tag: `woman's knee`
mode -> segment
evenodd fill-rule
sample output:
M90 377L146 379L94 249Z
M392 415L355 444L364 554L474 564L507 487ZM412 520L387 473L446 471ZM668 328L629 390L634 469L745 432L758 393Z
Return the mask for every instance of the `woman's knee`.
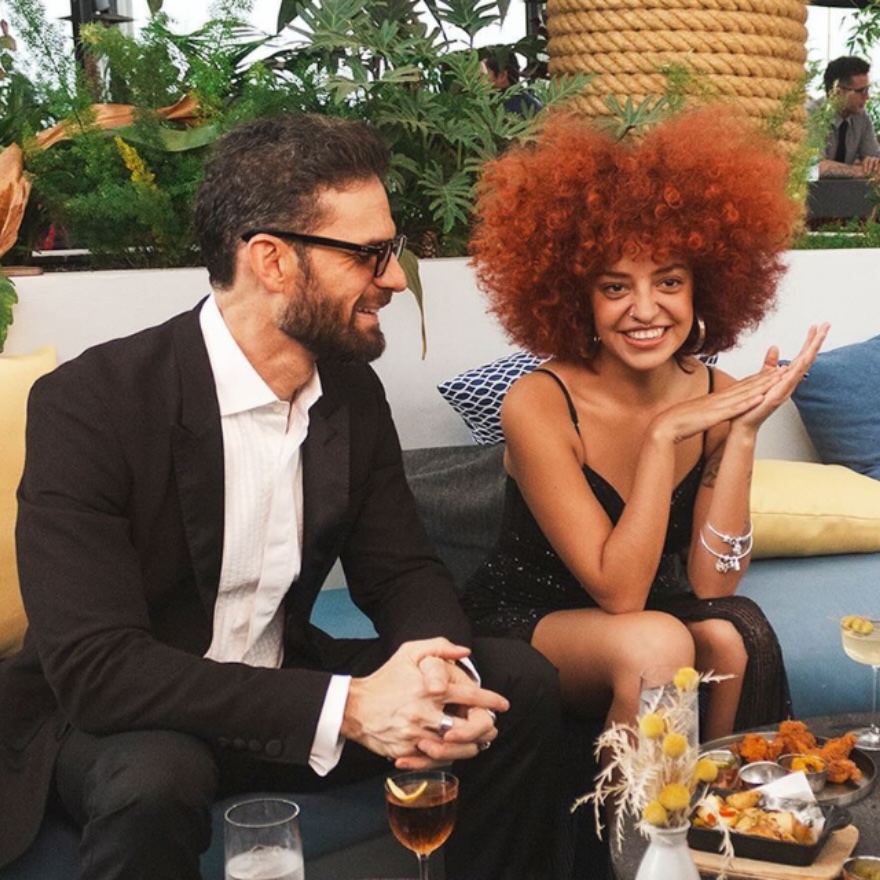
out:
M695 661L695 649L694 640L688 628L679 620L671 615L661 612L647 611L636 615L627 630L625 638L621 639L620 649L631 667L640 672L654 666L683 666L692 665Z
M692 631L697 650L697 655L700 665L711 665L717 672L734 672L743 670L749 658L742 637L732 622L720 619L709 619L693 625Z

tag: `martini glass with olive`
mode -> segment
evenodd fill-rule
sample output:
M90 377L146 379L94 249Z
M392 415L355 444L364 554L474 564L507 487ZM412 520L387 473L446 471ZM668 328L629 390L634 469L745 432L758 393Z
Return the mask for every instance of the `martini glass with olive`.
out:
M841 620L841 633L843 649L849 658L857 662L871 667L873 679L871 723L869 727L856 731L856 744L860 749L876 751L880 750L880 728L877 709L878 693L878 672L880 672L880 621L853 615L848 615Z

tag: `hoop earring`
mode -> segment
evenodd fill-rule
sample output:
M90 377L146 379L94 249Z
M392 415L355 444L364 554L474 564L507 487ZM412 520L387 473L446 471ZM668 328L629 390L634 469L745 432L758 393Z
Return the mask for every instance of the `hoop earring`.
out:
M697 336L690 350L690 354L697 354L701 352L705 343L706 337L706 325L704 320L701 316L695 315L695 322L697 330Z

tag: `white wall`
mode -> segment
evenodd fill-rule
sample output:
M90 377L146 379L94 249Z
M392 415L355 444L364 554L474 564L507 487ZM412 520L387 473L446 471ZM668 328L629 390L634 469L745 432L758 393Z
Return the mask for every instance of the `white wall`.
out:
M486 314L485 302L464 259L423 260L421 270L425 292L428 356L422 361L419 317L414 298L408 293L397 295L381 316L389 348L375 366L385 384L404 447L464 444L471 441L464 425L435 389L438 384L458 373L514 351L493 319ZM92 344L128 334L193 306L209 289L203 268L139 272L55 273L15 280L20 302L16 308L5 351L9 354L22 354L49 342L56 346L60 360L70 359ZM852 343L880 333L880 308L877 287L880 277L880 250L790 252L790 269L781 286L778 309L734 351L721 355L720 366L734 375L744 375L758 367L769 344L779 344L783 358L795 356L810 324L829 319L833 323L826 349ZM793 405L789 404L769 421L759 437L758 455L765 458L816 459Z

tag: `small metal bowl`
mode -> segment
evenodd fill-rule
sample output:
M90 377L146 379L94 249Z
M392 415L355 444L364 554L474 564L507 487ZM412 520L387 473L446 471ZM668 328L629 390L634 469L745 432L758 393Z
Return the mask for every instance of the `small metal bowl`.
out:
M843 871L843 880L880 880L880 857L870 856L855 856L845 860L842 867Z
M828 771L827 762L823 759L817 756L809 755L803 755L796 753L781 755L777 762L789 772L795 772L801 768L794 766L796 763L796 759L803 759L817 765L821 765L821 768L814 771L803 770L811 790L815 793L819 792L826 786Z
M731 749L716 749L699 754L700 759L711 761L718 769L718 775L714 783L717 788L731 788L735 786L738 772L741 763L739 757Z
M771 761L758 761L742 766L738 774L739 781L745 788L754 788L771 782L788 774L787 770L778 763Z

